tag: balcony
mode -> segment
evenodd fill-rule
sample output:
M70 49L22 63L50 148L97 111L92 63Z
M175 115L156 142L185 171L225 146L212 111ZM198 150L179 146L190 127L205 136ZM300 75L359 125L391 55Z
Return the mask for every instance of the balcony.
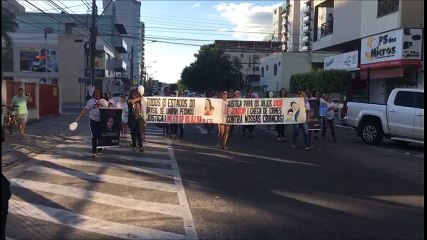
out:
M120 53L127 53L127 46L126 42L121 38L116 36L112 38L112 43L116 50Z
M310 13L311 9L310 10L310 6L306 5L303 5L302 10L303 13Z
M126 71L127 67L127 66L126 62L122 59L108 59L107 62L107 68L110 69L114 69L115 72L119 72Z
M309 36L305 36L302 38L302 42L305 43L310 41L310 40Z
M327 22L326 22L322 24L321 25L320 37L323 37L333 34L333 22L331 21Z
M306 33L311 31L309 30L311 30L309 25L304 25L302 29L303 32Z
M303 17L303 22L305 23L309 23L311 20L311 16L309 15Z

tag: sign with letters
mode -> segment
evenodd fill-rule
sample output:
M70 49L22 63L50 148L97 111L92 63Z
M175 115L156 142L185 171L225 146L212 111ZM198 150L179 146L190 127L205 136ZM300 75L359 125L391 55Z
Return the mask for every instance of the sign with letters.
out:
M209 123L219 123L235 125L279 124L285 124L306 123L306 115L304 101L302 98L279 98L275 99L269 98L256 98L246 99L244 98L223 100L215 98L195 98L173 97L145 97L147 117L146 120L149 123L179 123L186 124Z

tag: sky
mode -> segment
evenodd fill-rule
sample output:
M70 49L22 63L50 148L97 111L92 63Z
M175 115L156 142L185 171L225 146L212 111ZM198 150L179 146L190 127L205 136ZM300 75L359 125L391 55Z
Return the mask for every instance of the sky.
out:
M272 13L274 8L281 5L282 1L172 1L153 0L149 1L142 1L141 8L141 21L145 23L145 63L149 75L154 79L168 83L176 83L180 78L182 70L196 60L194 56L198 51L201 45L212 43L216 40L255 40L260 41L273 32ZM74 0L72 1L57 1L62 7L66 6L69 13L88 13L88 9L83 2L92 2L87 0ZM58 12L55 7L42 0L30 2L37 2L37 6L48 12ZM26 11L32 12L39 11L24 1L17 1L26 7ZM102 1L97 1L98 14L102 14Z

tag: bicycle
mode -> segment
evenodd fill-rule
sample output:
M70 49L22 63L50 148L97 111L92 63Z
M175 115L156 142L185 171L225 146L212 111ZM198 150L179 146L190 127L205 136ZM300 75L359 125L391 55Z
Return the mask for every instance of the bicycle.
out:
M3 118L3 122L6 132L7 130L10 134L14 134L12 133L16 132L17 125L17 121L15 117L15 112L14 114L15 109L12 107L8 107L4 105L1 106L7 108L7 110ZM15 108L17 107L16 105ZM3 109L2 110L3 112Z

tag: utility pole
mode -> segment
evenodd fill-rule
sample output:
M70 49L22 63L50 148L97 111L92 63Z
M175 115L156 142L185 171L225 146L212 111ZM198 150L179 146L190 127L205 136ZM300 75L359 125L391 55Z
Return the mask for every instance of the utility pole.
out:
M131 50L130 59L129 58L130 62L130 78L131 84L130 82L131 87L133 84L134 75L133 77L134 58L133 56L134 50L134 46L131 46Z
M92 0L92 16L90 32L90 78L88 84L94 86L95 80L95 66L96 46L97 33L96 20L97 8L96 4L96 0Z

